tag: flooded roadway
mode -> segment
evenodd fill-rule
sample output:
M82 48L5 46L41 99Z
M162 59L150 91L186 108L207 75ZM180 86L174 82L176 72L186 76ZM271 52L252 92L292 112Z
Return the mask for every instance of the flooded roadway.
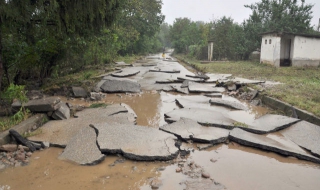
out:
M121 158L116 155L108 155L102 163L94 166L81 166L65 161L57 160L63 149L50 147L52 148L36 152L32 155L29 166L10 168L0 171L0 190L5 185L9 185L11 190L62 189L74 190L87 189L151 189L150 183L153 178L159 178L163 183L160 189L184 189L185 185L180 183L188 179L188 176L181 173L176 173L177 163L173 161L165 162L138 162L127 160L123 163L120 163L110 166L117 160ZM284 157L277 154L246 147L230 142L232 143L215 146L209 149L201 151L196 150L189 155L187 159L188 161L192 160L197 164L204 168L214 180L222 184L228 189L239 190L239 189L252 190L257 189L261 190L266 189L299 189L318 190L320 187L320 165L290 157ZM117 103L125 103L131 106L138 116L136 124L153 127L157 127L165 124L164 117L164 113L178 108L174 100L178 95L175 94L159 93L155 91L151 91L136 95L127 94L113 95L108 94L106 98L102 101L108 104ZM256 109L252 108L251 113L260 115L269 111L263 108ZM79 100L74 100L70 103L77 104L88 105L89 103Z

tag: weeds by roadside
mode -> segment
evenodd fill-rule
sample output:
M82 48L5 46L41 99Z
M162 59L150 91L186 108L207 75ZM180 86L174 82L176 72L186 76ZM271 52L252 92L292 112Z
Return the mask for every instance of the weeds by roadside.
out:
M24 90L25 86L19 85L10 84L8 88L2 93L0 97L3 101L6 104L11 105L14 100L18 100L23 103L27 101L28 99L26 96L26 91ZM28 109L26 109L22 106L19 111L12 116L5 118L1 118L0 121L0 132L9 129L13 126L16 125L30 117L32 115Z
M42 134L42 129L40 128L36 130L31 132L27 132L21 135L24 137L25 138L38 135L41 134Z

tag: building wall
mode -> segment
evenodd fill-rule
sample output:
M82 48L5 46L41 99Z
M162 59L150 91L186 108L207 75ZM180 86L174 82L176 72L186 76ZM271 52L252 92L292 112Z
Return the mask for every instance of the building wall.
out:
M281 38L275 34L267 34L269 35L265 35L262 37L261 50L260 63L265 63L280 67L280 52ZM271 39L271 44L270 42Z
M295 36L294 41L294 47L292 61L292 66L320 66L320 39L318 38L314 38L299 36Z

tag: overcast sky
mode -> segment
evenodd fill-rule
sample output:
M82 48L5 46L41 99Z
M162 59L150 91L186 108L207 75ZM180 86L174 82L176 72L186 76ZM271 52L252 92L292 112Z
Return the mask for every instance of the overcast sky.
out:
M255 2L259 2L259 0L162 0L163 2L162 12L166 17L165 22L172 24L175 18L184 17L190 18L193 21L203 21L208 22L214 18L219 18L223 16L232 17L235 22L241 23L245 19L249 18L251 11L249 8L245 8L243 5L247 4L251 4ZM318 25L318 21L320 17L320 0L305 0L307 4L315 4L312 10L313 14L313 18L311 22L312 25Z

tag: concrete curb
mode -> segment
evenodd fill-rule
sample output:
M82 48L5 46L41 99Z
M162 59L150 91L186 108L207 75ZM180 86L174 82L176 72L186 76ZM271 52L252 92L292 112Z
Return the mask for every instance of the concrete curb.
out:
M267 96L260 96L262 97L258 97L261 99L262 103L269 107L273 109L278 110L282 112L286 115L289 116L293 116L294 111L295 111L299 119L307 121L316 125L319 125L320 127L320 118L304 110L302 110L291 105L287 103L271 97Z
M41 126L46 122L49 120L47 115L45 114L37 114L33 116L24 121L17 125L11 128L12 129L16 130L18 133L22 135L24 133L34 128L35 127L37 128ZM11 140L11 138L9 134L9 129L5 131L0 133L0 145L8 144Z

